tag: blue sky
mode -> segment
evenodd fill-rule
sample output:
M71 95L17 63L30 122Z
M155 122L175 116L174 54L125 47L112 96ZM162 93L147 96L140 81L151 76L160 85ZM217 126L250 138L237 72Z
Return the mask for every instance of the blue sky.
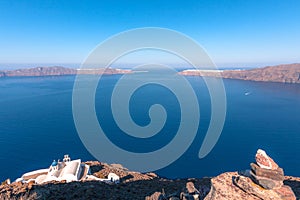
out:
M300 0L231 0L161 1L156 0L142 1L107 1L103 0L89 1L22 0L0 0L0 45L0 63L81 63L100 42L113 35L132 28L149 27L161 27L173 29L191 37L204 47L212 59L220 66L248 66L300 62Z

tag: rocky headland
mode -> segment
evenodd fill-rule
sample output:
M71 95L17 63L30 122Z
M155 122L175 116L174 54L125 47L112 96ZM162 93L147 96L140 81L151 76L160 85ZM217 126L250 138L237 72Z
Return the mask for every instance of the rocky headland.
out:
M282 199L289 200L293 200L300 199L300 178L288 176L284 176L283 169L279 167L277 163L262 150L258 150L255 157L255 161L250 164L250 170L238 172L226 172L216 177L196 179L194 178L173 180L162 178L153 173L141 173L131 171L118 164L108 164L95 161L89 161L84 163L90 166L91 172L94 176L101 178L107 177L109 173L114 173L121 177L119 184L108 184L103 182L83 180L78 182L50 182L41 184L37 184L33 182L26 183L18 182L10 183L6 180L0 187L0 199L10 199L14 200L29 199L113 199L131 199L162 200L190 200L194 199L215 200L237 200L241 199L248 200L278 200Z
M190 76L199 76L220 77L230 79L234 79L254 81L272 82L289 83L300 83L300 62L295 64L290 64L273 66L269 66L265 67L246 70L185 70L178 73L180 74Z
M111 68L103 69L105 68L93 69L75 69L58 66L54 66L52 67L40 67L30 68L11 70L4 70L0 71L0 77L8 77L29 76L58 76L69 75L84 74L88 75L88 74L92 75L103 74L111 75L109 74L124 74L132 72L130 70L120 69Z
M257 68L246 70L185 70L178 73L182 75L189 76L199 76L220 77L230 79L234 79L254 81L272 82L289 83L300 83L300 62L295 64L290 64L273 66L269 66L261 68ZM0 70L0 77L29 76L58 76L67 75L86 74L93 75L104 74L108 75L115 74L126 74L131 73L134 71L123 69L112 68L84 69L75 69L57 66L52 67L39 67L22 69L12 70Z

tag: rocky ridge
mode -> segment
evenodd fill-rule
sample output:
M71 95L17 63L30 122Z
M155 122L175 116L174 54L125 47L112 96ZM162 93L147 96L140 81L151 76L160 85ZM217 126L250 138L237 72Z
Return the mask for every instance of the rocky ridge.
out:
M185 70L178 73L180 74L190 76L203 76L216 77L220 77L228 79L234 79L254 81L270 82L293 83L300 83L300 63L296 63L294 64L290 64L273 66L269 66L261 68L257 68L248 70L222 70L218 71L210 70Z
M254 81L272 82L291 83L300 83L300 63L296 63L294 64L290 64L273 66L269 66L265 67L246 70L186 70L179 72L179 74L189 76L199 76L220 77L230 79L236 79ZM52 67L39 67L23 69L11 70L0 70L0 77L25 76L54 76L65 75L88 74L96 75L99 74L123 74L132 73L132 70L118 69L113 68L83 69L74 69L63 67L57 66Z
M94 75L105 74L123 74L132 72L129 70L127 70L111 68L103 69L105 68L93 69L74 69L58 66L55 66L51 67L39 67L22 69L12 70L4 70L0 71L0 77L8 77L29 76L58 76L67 75L86 74Z
M256 161L250 164L251 170L247 170L242 172L227 172L213 178L192 179L185 179L171 180L160 177L153 173L141 173L131 171L118 164L108 164L95 161L84 162L90 166L92 174L100 178L105 178L111 171L121 177L120 184L109 184L97 181L89 181L85 180L78 182L73 182L69 183L63 182L50 182L39 185L32 182L28 183L15 182L10 184L7 180L0 187L0 199L8 200L35 199L68 199L135 199L158 200L190 200L194 199L217 200L237 199L252 200L278 200L282 199L291 200L300 199L300 178L287 176L283 176L283 171L264 151L259 150L256 155ZM256 182L262 178L267 178L269 182ZM277 183L274 185L270 184L273 182Z
M130 200L135 199L144 199L154 193L158 190L160 191L164 190L169 193L174 194L180 192L180 189L183 188L188 180L186 179L171 180L162 178L153 173L142 173L131 171L118 164L109 164L96 161L87 161L86 164L90 165L91 173L99 178L107 177L108 174L112 172L120 176L120 184L109 184L97 181L84 181L67 183L65 182L56 182L54 181L39 185L32 182L28 183L15 182L10 184L4 183L0 186L0 200L21 200L28 199L33 200L37 199L58 200L56 199L65 200L74 200L97 199L126 199ZM201 179L192 180L198 185L209 185L209 178L205 178ZM209 191L209 186L207 188Z
M241 200L239 199L248 200L295 200L300 198L299 188L300 186L300 178L284 177L283 169L268 156L265 151L259 149L256 154L255 158L256 162L250 164L252 170L248 170L241 172L227 172L211 179L211 186L209 192L202 189L204 185L198 185L188 182L185 189L179 194L167 195L160 192L156 192L150 196L146 197L146 200L162 200L160 199L172 200L176 199L183 200L196 200L200 199L209 200Z

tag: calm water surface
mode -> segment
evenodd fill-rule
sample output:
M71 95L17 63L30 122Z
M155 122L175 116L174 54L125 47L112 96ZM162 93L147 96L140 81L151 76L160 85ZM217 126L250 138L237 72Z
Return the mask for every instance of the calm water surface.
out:
M254 154L258 148L264 148L284 170L287 175L300 176L299 168L300 164L300 85L273 83L267 83L232 80L224 80L227 97L227 116L222 134L217 144L211 153L203 159L198 159L198 152L208 127L210 118L210 98L204 82L199 77L187 77L197 94L201 113L201 118L198 133L193 143L183 156L171 165L158 171L159 175L171 178L182 177L194 177L213 176L225 171L235 171L249 168L249 163L254 160ZM15 179L26 172L41 168L47 168L54 159L62 158L64 154L70 154L71 157L86 160L94 159L85 148L78 137L74 124L72 114L72 91L75 76L63 76L61 77L34 77L4 78L0 79L0 168L0 180L7 178ZM136 123L140 125L145 125L149 124L148 110L151 105L158 103L164 106L168 114L167 122L159 134L152 138L135 140L123 134L114 121L110 109L110 96L114 85L120 76L104 76L97 91L96 98L96 108L99 121L107 135L115 144L125 149L136 152L148 152L162 147L174 138L180 119L180 109L176 97L164 87L157 85L148 85L141 88L134 93L130 102L130 112Z

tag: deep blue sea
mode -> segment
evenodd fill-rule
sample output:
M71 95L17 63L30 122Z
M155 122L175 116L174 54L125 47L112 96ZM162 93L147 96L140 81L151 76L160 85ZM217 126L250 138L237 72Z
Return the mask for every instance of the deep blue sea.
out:
M300 176L300 84L267 83L235 80L224 80L227 98L227 115L223 131L217 144L207 157L199 160L198 153L210 121L210 98L204 81L198 77L187 77L197 94L201 113L200 118L200 123L197 135L194 141L187 151L174 163L155 172L167 178L215 176L221 172L248 169L250 162L254 162L254 156L258 148L264 149L285 171L286 175ZM23 77L0 78L0 181L9 178L14 179L29 171L48 167L54 159L62 158L64 154L69 154L73 158L80 158L84 160L94 160L95 158L87 151L79 138L74 124L72 112L72 92L75 76ZM163 105L168 113L168 117L165 126L159 136L146 139L139 139L135 141L125 135L119 130L112 117L109 98L116 82L121 75L102 76L101 83L97 90L96 97L96 111L104 130L109 131L108 137L117 145L125 149L136 152L148 152L162 147L173 138L180 120L180 108L174 95L164 87L155 84L145 86L135 92L130 102L132 106L130 111L133 119L138 125L145 125L149 124L148 111L150 105L157 104Z

